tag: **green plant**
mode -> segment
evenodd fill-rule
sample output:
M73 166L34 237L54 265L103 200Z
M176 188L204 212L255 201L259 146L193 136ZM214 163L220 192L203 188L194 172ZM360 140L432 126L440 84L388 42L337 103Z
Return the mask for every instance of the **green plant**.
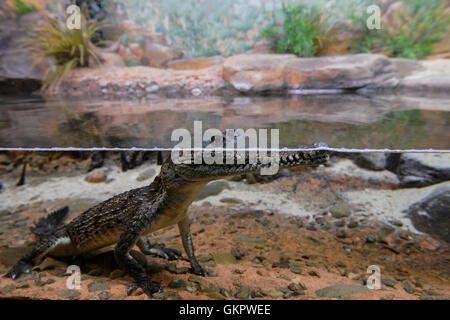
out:
M320 26L324 24L325 17L317 6L308 7L304 5L295 5L287 6L283 3L282 11L284 18L281 26L275 22L269 27L262 32L262 36L270 39L275 50L279 53L291 53L305 57L312 57L318 55L325 47L329 30Z
M432 51L434 43L440 40L442 35L447 29L450 22L450 18L445 12L446 0L404 0L404 10L396 16L396 24L382 28L381 30L369 30L365 25L365 21L366 17L354 18L354 23L360 31L360 35L353 44L353 52L384 52L391 56L415 59L422 59L428 56Z
M62 23L56 19L47 17L46 22L38 27L37 31L33 33L27 44L31 48L35 62L39 62L47 58L52 58L55 63L54 67L48 70L42 88L44 91L56 84L72 69L79 67L88 67L91 56L97 64L100 62L93 45L90 39L99 28L94 22L86 20L82 14L81 24L82 28L70 30Z
M28 3L24 2L21 0L15 0L9 4L10 8L17 14L15 15L21 15L29 13L36 12L37 10L36 6L32 3Z

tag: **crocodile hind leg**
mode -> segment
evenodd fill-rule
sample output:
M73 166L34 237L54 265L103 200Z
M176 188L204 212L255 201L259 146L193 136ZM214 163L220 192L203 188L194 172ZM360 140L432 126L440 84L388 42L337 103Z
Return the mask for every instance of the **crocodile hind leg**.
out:
M122 234L114 250L115 258L119 266L130 274L134 279L137 282L128 286L143 289L146 294L151 297L153 293L161 291L161 286L157 283L149 280L146 273L145 267L136 260L130 253L131 249L138 240L142 231L151 223L152 215L147 213L137 213L132 219L125 230Z
M187 215L178 223L179 230L182 238L182 242L191 264L191 269L193 273L198 275L207 276L208 274L207 272L198 262L194 252L194 248L190 231L190 221Z
M22 274L31 274L33 266L38 265L43 259L48 252L57 245L61 237L56 234L53 235L44 237L39 239L38 242L34 248L17 262L4 276L14 279L18 277Z
M185 258L179 250L164 247L164 245L152 245L148 239L147 236L141 236L136 243L139 248L141 252L147 255L152 255L163 258L169 260L175 260L181 258Z

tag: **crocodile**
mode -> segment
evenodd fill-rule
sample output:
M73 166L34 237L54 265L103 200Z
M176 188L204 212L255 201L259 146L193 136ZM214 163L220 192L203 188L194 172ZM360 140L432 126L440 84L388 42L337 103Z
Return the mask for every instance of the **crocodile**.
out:
M149 280L144 267L131 253L131 249L136 245L144 255L153 255L179 257L181 253L170 249L164 250L151 245L147 235L160 229L174 225L178 225L184 249L191 266L190 271L198 275L207 276L207 272L199 263L194 253L194 247L190 230L190 220L187 214L187 210L191 203L196 200L202 190L208 182L236 175L257 172L267 165L267 162L259 160L255 163L249 163L249 152L245 151L245 164L213 164L175 163L169 156L162 165L160 172L151 184L119 194L89 209L68 223L63 223L69 208L61 209L41 219L31 231L38 235L36 245L4 275L14 280L22 274L32 272L32 268L40 263L45 256L60 257L70 257L87 255L114 246L114 257L120 267L133 277L136 282L128 285L132 287L141 288L150 298L153 293L161 291L160 284ZM309 150L295 151L280 151L278 160L279 168L287 168L303 166L317 166L328 162L330 153L325 144L319 143Z

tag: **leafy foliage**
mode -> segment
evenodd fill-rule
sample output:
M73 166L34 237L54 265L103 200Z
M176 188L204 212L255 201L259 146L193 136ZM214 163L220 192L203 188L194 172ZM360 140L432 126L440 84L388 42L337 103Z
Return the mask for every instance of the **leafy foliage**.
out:
M305 57L312 57L318 55L324 49L328 39L329 31L321 26L326 24L324 21L325 17L318 6L307 7L304 5L296 5L286 6L283 2L283 10L284 20L281 25L275 22L268 28L262 32L262 36L267 37L270 39L275 50L279 53L291 53Z
M21 0L14 0L13 2L9 4L10 8L18 15L21 15L29 13L36 12L37 10L36 6L32 3L28 3L24 2Z
M31 37L26 44L31 47L35 61L38 62L51 57L55 63L55 67L48 70L43 85L43 90L46 90L57 83L71 70L77 67L85 67L89 66L89 61L91 57L99 64L99 59L90 40L98 28L92 21L88 21L82 16L81 28L70 30L62 23L56 19L47 17L46 22L38 27L38 29Z
M380 30L369 30L365 25L365 16L359 18L353 17L354 26L360 30L360 36L353 42L353 52L384 52L391 56L415 59L422 59L429 55L432 51L434 43L440 40L442 35L447 29L450 22L450 18L445 12L446 0L404 0L405 10L398 15L398 22L390 28L384 28Z

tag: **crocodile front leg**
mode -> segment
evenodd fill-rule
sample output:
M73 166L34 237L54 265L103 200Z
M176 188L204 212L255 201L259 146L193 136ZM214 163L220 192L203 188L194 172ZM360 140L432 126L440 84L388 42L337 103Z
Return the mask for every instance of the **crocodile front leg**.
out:
M207 276L208 274L206 270L200 265L195 256L194 252L194 248L190 231L190 221L187 215L178 223L179 230L182 238L182 242L191 264L191 269L193 273L198 275Z
M143 212L141 211L136 214L128 224L126 229L122 234L115 248L115 257L118 265L126 271L135 279L136 283L129 286L142 288L147 295L151 297L153 293L162 291L158 283L150 281L147 276L145 268L133 258L130 252L131 249L138 240L142 231L150 224L153 219L153 212Z

